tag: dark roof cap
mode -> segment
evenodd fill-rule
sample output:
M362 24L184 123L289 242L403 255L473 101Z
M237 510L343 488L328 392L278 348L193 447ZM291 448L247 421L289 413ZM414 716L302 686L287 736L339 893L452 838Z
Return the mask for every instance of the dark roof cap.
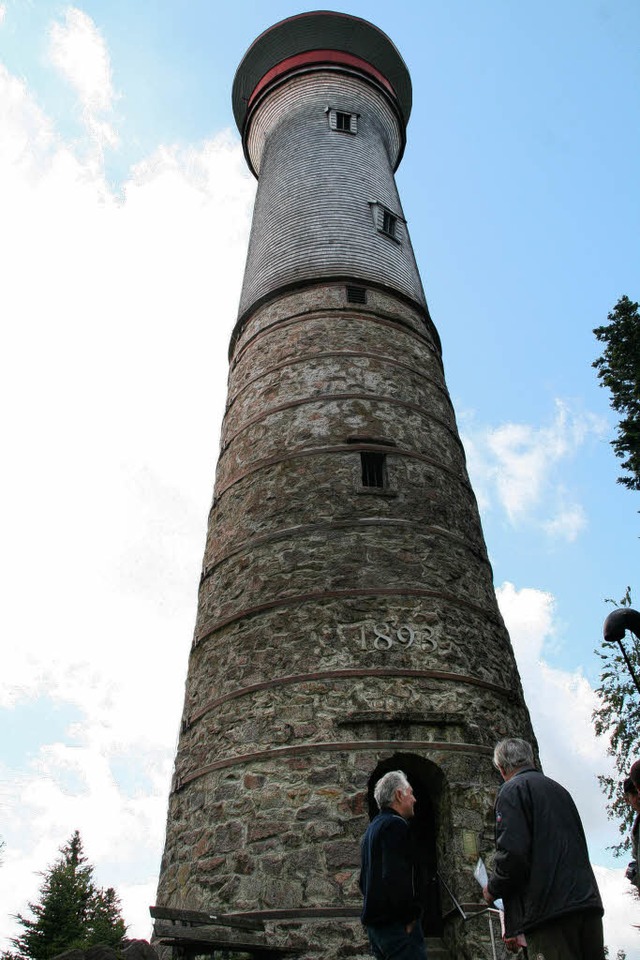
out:
M405 127L409 119L412 102L411 82L408 70L398 50L386 34L369 22L351 15L328 11L315 11L288 18L274 25L261 34L248 49L239 66L234 79L232 95L233 111L239 130L243 133L249 98L264 75L277 64L288 58L307 51L329 49L352 54L369 63L386 78L394 89Z

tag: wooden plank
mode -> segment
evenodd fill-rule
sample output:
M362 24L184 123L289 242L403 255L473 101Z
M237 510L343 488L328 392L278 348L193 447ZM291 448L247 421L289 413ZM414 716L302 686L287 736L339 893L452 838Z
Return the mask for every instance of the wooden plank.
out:
M163 937L158 943L165 947L173 947L176 956L185 960L194 960L194 958L210 954L213 960L220 956L219 951L227 952L227 948L214 946L210 944L198 943L193 946L185 946L181 940L172 940L168 937ZM248 953L259 960L288 960L292 957L300 957L300 950L289 947L269 947L263 945L250 947L233 947L234 956L238 953Z
M257 919L246 919L242 917L229 916L177 908L150 906L149 909L151 917L158 920L180 921L185 924L204 925L217 925L259 931L264 929L264 923Z
M162 944L181 947L195 954L199 952L208 953L218 949L232 949L276 957L292 956L301 953L298 948L280 946L268 943L257 934L210 926L182 926L164 921L156 921L154 934Z
M352 907L327 907L293 908L280 910L272 909L257 911L249 911L242 916L251 919L262 919L262 921L295 920L312 920L328 918L343 918L348 919L359 918L361 913L361 905ZM229 920L235 915L231 914Z

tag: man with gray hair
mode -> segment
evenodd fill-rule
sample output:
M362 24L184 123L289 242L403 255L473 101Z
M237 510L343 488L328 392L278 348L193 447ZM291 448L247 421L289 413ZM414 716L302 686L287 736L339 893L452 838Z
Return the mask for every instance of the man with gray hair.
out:
M505 781L498 794L495 806L496 853L492 872L483 891L484 898L490 905L497 899L503 899L505 914L505 938L512 938L524 932L529 956L539 960L604 960L602 919L603 907L594 874L590 864L585 835L577 809L569 793L560 785L535 769L532 747L526 741L513 738L500 741L494 749L494 763Z
M361 920L367 931L373 954L378 960L426 960L426 949L420 920L421 906L414 889L414 867L408 821L413 815L416 800L406 776L402 771L391 771L384 775L375 786L374 795L379 811L368 827L361 844L361 863L360 888L364 898Z

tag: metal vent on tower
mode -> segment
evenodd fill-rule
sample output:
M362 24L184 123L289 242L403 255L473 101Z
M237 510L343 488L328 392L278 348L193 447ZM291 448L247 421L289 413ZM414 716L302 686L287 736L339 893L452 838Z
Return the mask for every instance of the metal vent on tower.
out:
M347 299L348 303L361 304L366 304L367 300L367 293L366 288L358 286L347 285L346 289Z

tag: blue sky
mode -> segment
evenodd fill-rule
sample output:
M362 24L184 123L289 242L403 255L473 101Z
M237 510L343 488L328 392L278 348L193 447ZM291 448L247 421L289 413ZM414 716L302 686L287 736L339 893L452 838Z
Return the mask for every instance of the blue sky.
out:
M0 315L3 319L2 395L5 462L1 503L5 657L0 684L0 834L8 842L0 878L0 937L15 930L9 917L35 896L41 871L77 827L102 883L119 887L133 935L148 936L147 905L153 901L224 399L228 337L235 320L254 186L244 164L231 112L230 91L237 64L255 36L281 18L317 7L313 4L148 0L94 0L76 5L40 0L0 0ZM618 838L604 813L594 774L608 770L603 743L595 742L589 721L598 675L597 646L609 596L619 598L630 583L637 604L638 496L615 483L620 470L609 445L616 422L590 364L600 351L592 333L622 294L640 298L638 128L640 7L631 1L559 0L533 5L502 2L370 2L337 8L373 21L395 41L413 77L414 106L398 183L430 309L443 341L445 369L480 506L501 609L511 632L546 771L566 783L579 804L607 903L607 943L638 960L640 942L627 921L638 905L626 897L621 865L605 849Z

